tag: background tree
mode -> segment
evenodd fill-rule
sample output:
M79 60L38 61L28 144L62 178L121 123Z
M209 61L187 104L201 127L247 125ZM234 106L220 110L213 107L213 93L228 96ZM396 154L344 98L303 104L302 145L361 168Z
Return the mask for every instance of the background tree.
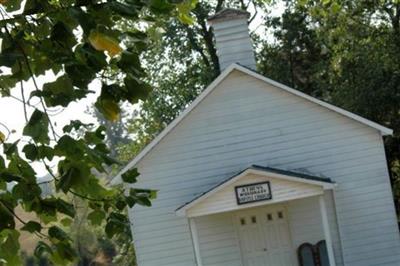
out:
M394 129L394 136L385 138L385 145L392 177L392 184L394 189L396 205L399 206L400 193L399 146L400 117L399 80L400 67L399 62L400 37L399 33L400 1L291 1L286 4L285 10L281 18L270 18L265 22L272 27L277 43L264 43L258 59L260 71L276 80L353 112Z
M15 142L10 143L4 131L0 135L0 264L21 265L19 253L19 230L24 230L42 237L35 252L38 257L46 255L58 266L76 260L76 252L72 246L72 238L56 223L60 218L67 224L76 214L75 206L63 198L56 195L44 198L36 181L37 175L31 164L35 162L42 163L54 180L57 191L63 194L76 196L87 202L92 223L102 223L108 238L126 233L127 218L124 211L126 207L138 204L149 206L154 193L149 190L130 189L125 194L122 189L105 187L94 173L106 173L106 167L117 163L108 155L109 151L104 143L104 127L84 124L77 117L59 133L49 114L49 108L61 106L67 108L71 102L86 98L97 90L99 94L95 105L105 118L116 121L119 117L121 102L135 103L148 95L150 87L143 79L145 75L140 63L139 56L147 47L148 34L143 26L156 17L175 16L184 21L190 21L189 13L194 1L169 1L113 0L1 0L0 5L0 29L1 46L0 59L0 93L2 97L11 96L11 92L20 91L20 97L13 96L22 103L26 123L23 129L23 137ZM38 219L25 221L14 212L18 204L24 211L34 213ZM124 181L134 183L138 173L134 169L123 176ZM115 28L116 22L128 21L134 26L124 30ZM41 86L38 81L38 76L47 76L48 82ZM95 80L99 81L101 89L89 85ZM50 168L50 162L57 162L57 170ZM31 105L31 99L37 99L40 105ZM15 184L11 191L6 188L11 181ZM24 225L17 229L15 219Z

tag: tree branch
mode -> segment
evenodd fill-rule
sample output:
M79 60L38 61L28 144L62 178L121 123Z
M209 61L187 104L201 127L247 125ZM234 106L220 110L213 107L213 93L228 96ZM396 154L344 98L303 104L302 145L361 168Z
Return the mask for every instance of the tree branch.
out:
M23 220L15 213L13 209L8 206L0 200L0 204L5 208L8 213L14 217L21 223L24 225L25 225L28 223ZM40 232L36 232L35 230L34 234L41 238L48 238L48 236Z
M23 82L21 79L20 83L20 87L21 95L22 99L23 107L25 122L27 123L28 121L28 117L27 113L26 102L24 92ZM20 64L20 68L22 68L21 64L19 63Z
M215 10L216 13L220 11L221 10L222 10L224 2L226 1L222 0L218 0L217 3Z
M204 18L203 20L198 19L199 23L201 27L201 32L203 36L207 50L211 58L212 63L213 65L213 69L214 75L215 77L219 75L220 73L219 59L218 58L216 49L214 45L212 29L211 27L208 29Z
M255 19L258 14L258 11L255 7L255 11L254 15L250 18L249 23L250 25L254 19Z
M209 67L210 65L209 59L208 59L203 50L200 46L195 39L194 34L194 33L190 28L189 26L185 26L187 34L188 39L193 49L198 52L201 56L203 61L204 61L205 65Z
M67 191L74 195L80 198L86 199L91 201L100 202L108 202L113 200L106 199L102 198L104 199L97 199L89 197L83 195L73 191L74 190L69 190Z

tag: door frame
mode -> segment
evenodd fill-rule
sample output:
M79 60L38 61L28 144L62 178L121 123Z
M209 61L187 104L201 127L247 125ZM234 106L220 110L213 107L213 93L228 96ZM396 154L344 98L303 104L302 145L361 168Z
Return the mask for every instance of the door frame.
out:
M263 210L267 210L273 208L282 208L284 212L284 215L286 218L287 227L290 246L290 249L293 254L292 253L292 258L294 265L297 265L297 261L295 259L295 251L293 248L292 234L291 230L291 226L289 218L287 204L285 203L277 203L279 204L274 204L255 207L252 207L239 210L232 213L232 221L234 226L237 243L240 253L241 261L241 265L243 266L245 265L244 260L243 251L241 246L241 242L239 230L238 225L238 213L243 212L241 211L245 212L253 209L257 212L261 212Z

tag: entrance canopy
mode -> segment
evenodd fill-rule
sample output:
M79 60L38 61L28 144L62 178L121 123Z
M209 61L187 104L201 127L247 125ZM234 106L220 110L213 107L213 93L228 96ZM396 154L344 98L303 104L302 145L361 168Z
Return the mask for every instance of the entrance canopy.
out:
M336 185L328 178L324 178L273 168L254 165L227 179L199 195L181 206L176 211L176 215L184 217L195 217L237 210L282 202L314 196L323 195L324 190L333 189Z

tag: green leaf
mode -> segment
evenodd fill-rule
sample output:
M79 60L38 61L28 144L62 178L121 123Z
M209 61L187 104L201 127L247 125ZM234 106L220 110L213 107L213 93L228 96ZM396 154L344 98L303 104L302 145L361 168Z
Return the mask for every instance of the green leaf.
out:
M30 160L33 161L38 157L38 151L35 145L33 144L28 144L26 145L25 145L22 151L25 153L25 157Z
M0 66L3 66L11 68L12 67L16 64L18 60L20 60L24 59L24 58L23 54L19 51L17 50L15 46L11 46L13 47L10 47L1 51L0 56Z
M0 223L0 232L4 229L8 228L12 229L15 228L15 222L14 217L10 211L1 204L0 207L0 218L1 216ZM0 200L6 204L9 205L10 199L6 199L6 197L10 197L10 193L8 193L4 194L3 191L0 197Z
M74 205L67 202L60 198L58 198L57 201L57 210L61 213L65 214L73 218L75 217L75 210Z
M42 199L36 200L32 202L28 206L30 210L36 212L41 221L42 221L46 224L53 222L57 220L57 199L55 198L44 198L46 199Z
M7 157L13 156L11 155L18 153L17 144L18 146L19 141L20 140L16 141L10 144L11 143L4 143L3 145L4 149L4 153L8 156Z
M87 218L92 224L93 225L101 225L104 220L106 216L104 212L100 210L95 210L90 213L89 213Z
M126 199L125 200L128 206L131 208L136 204L136 199L134 197L128 196L124 198Z
M129 170L121 175L122 180L127 183L135 183L137 182L137 178L139 175L137 168L136 168Z
M27 231L31 233L36 232L40 232L42 228L41 224L35 221L30 221L26 223L21 229L22 230Z
M41 159L47 158L48 160L52 160L54 156L54 152L53 148L50 147L45 145L41 145L37 147L38 153L38 158Z
M64 241L65 242L60 242L55 244L55 249L52 254L52 261L53 261L55 265L70 265L70 263L67 263L72 261L77 258L76 257L77 255L75 250L71 245L71 243Z
M48 130L49 122L47 117L46 114L41 111L37 109L35 109L35 110L31 116L28 123L24 128L23 133L26 136L30 136L35 141L41 143L48 143L49 141Z
M129 197L133 198L128 200L130 200L130 201L134 200L137 203L143 206L148 206L148 207L152 205L151 200L156 198L156 191L147 189L144 189L130 188L129 193Z
M137 18L138 16L138 11L136 10L136 6L132 4L131 5L119 3L120 2L110 2L108 6L110 7L112 11L116 12L118 15L129 18Z
M39 197L40 197L42 191L41 190L38 184L29 182L25 182L21 180L21 181L16 184L12 189L12 193L15 198L17 199L21 199L25 202L29 202L34 200Z
M140 99L145 99L151 91L151 86L148 84L131 76L128 76L124 79L124 83L126 87L126 99L131 103L135 103Z
M64 227L68 227L72 224L73 220L67 217L62 219L61 218L60 222Z
M47 106L52 107L60 105L64 107L68 106L72 101L78 100L86 96L86 94L89 92L85 90L75 90L73 86L72 81L67 74L60 77L55 81L50 83L45 83L41 92L35 92L30 95L32 96L42 96Z
M102 144L106 136L105 133L106 129L104 126L100 126L93 132L87 131L85 134L84 138L87 143L94 144Z
M90 176L90 168L85 164L80 163L77 161L64 160L59 162L58 167L60 176L59 181L56 182L56 190L62 190L65 194L71 189L77 188L78 189L83 186L87 183Z
M120 60L117 62L117 66L122 70L127 73L130 73L134 75L139 74L144 72L144 71L141 66L139 55L137 53L129 51L126 51L122 52Z
M19 255L19 250L20 246L18 240L20 235L18 231L9 229L5 229L5 230L0 231L0 260L4 260L7 262L6 266L18 266L22 265L22 262Z
M77 87L82 89L87 88L88 84L94 79L96 75L96 71L85 64L77 62L76 63L68 65L64 68L69 77L71 78L73 85Z
M185 0L181 3L177 5L178 13L178 19L183 23L188 24L192 24L195 22L195 18L190 15L191 10L195 8L197 3L197 0Z
M9 165L8 166L8 170L9 172L19 176L23 177L24 180L33 183L37 180L35 178L36 174L31 165L20 157L18 157L20 156L15 154L9 157L10 161Z
M136 202L140 205L148 207L151 207L152 205L151 201L150 200L147 196L139 196L136 198Z
M129 221L126 216L119 213L113 212L108 216L107 223L105 229L105 230L107 237L112 238L114 235L119 234L124 232L125 228L129 223Z
M61 156L65 156L74 158L82 158L84 155L84 149L85 147L83 142L78 141L67 135L63 135L59 140L56 146L55 147L55 151L57 155Z
M51 239L56 242L58 242L54 240L63 241L68 240L70 239L67 233L63 230L57 226L51 226L48 230L48 234Z
M51 40L55 42L59 45L66 48L70 49L77 43L74 35L69 27L64 24L65 23L58 21L53 27L50 37Z
M40 258L47 254L52 254L52 250L50 246L46 243L42 241L39 241L34 251L34 255L38 258Z
M0 173L4 168L5 170L5 166L6 167L4 158L1 156L0 157Z
M88 40L90 43L96 50L101 51L105 51L112 57L116 56L122 52L122 49L119 44L118 40L102 32L97 30L93 30L90 34Z
M6 7L6 11L11 12L19 10L21 7L21 5L23 1L21 0L4 0L4 3L1 3Z
M0 130L0 144L4 142L5 142L6 138L5 134L3 134Z
M111 121L117 121L119 118L120 112L120 108L118 103L111 99L105 99L99 98L95 104L96 108L102 113L105 118Z
M78 45L75 50L75 55L78 60L80 63L85 65L91 69L93 71L97 72L101 70L106 66L107 66L107 58L103 52L98 51L95 49L90 45L86 43L82 45Z
M73 120L69 122L71 123L63 127L63 132L65 133L69 133L73 130L77 131L78 130L81 128L88 129L92 127L94 125L91 123L87 124L83 123L79 120Z

